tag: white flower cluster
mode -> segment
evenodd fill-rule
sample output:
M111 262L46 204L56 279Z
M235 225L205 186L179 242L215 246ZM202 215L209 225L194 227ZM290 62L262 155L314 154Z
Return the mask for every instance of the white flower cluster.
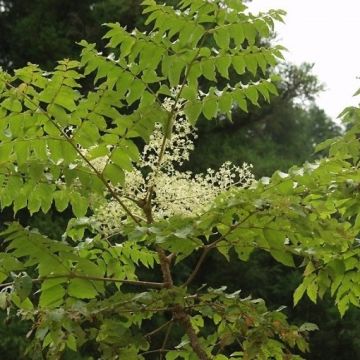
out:
M229 7L226 2L227 1L221 0L207 0L207 2L211 4L212 3L217 3L220 9L224 9L225 10L229 13L230 13L234 10L230 8Z
M182 165L185 161L189 160L190 153L194 150L194 146L193 141L197 136L191 126L184 117L179 117L175 122L173 126L173 130L170 138L165 138L160 124L156 124L154 132L150 137L149 143L145 145L140 163L140 167L143 168L147 167L153 171L166 169L169 171L174 168L174 164ZM159 163L160 152L164 141L165 141L164 153Z
M206 173L194 175L191 171L181 172L176 168L189 159L189 155L194 148L193 141L196 137L195 129L190 125L182 111L183 101L180 99L176 101L178 89L175 89L171 98L165 98L163 105L166 110L174 113L172 134L168 137L163 133L161 124L157 124L148 144L145 145L139 163L135 165L133 171L126 173L124 186L114 189L122 198L124 202L134 215L140 218L145 218L145 214L137 202L143 200L151 193L152 216L154 220L161 220L175 215L179 215L192 217L200 214L208 210L213 200L222 192L235 186L244 187L249 186L255 180L251 171L252 166L245 163L240 167L225 161L218 171L208 169ZM112 199L103 201L97 207L91 221L95 228L107 237L120 232L124 222L128 218L122 206ZM100 170L108 160L105 156L91 161L93 165Z

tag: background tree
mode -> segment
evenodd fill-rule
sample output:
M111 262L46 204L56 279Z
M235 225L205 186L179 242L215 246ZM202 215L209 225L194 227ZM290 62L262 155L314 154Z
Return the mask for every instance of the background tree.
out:
M102 29L101 24L108 22L121 20L122 25L132 28L141 20L140 0L127 1L101 0L93 0L75 1L67 0L60 2L52 0L36 0L32 1L12 0L2 0L1 4L0 17L0 64L7 68L17 68L23 66L28 62L39 64L46 69L51 69L58 59L77 56L80 47L76 43L85 38L89 41L96 41L101 44Z

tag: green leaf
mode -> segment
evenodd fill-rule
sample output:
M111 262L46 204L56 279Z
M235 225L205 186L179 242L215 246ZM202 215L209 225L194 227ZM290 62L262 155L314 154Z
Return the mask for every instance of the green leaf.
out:
M184 86L182 90L181 95L182 98L190 101L194 101L196 100L198 96L198 92L196 87L190 86Z
M202 61L201 64L201 71L204 77L209 80L214 81L216 81L216 75L215 68L215 64L213 59L207 59L209 60Z
M44 288L42 288L40 296L39 303L40 308L55 308L63 304L63 299L65 294L65 290L64 287L59 284L57 285L51 286L47 286Z
M230 55L223 55L225 56L221 56L216 59L215 63L219 73L221 74L221 76L227 79L229 79L229 75L228 71L230 66L232 62L231 57Z
M292 254L288 252L285 250L271 249L270 252L274 259L283 264L290 267L295 267L295 265Z
M14 282L14 288L16 293L19 297L21 302L25 300L31 293L32 287L32 279L27 274L16 278Z
M31 215L34 213L39 211L41 207L41 199L39 195L38 195L36 191L32 191L29 195L28 202L28 208Z
M83 217L86 215L89 204L88 203L88 199L82 196L78 193L77 192L73 192L70 198L70 203L72 207L72 210L74 214L77 218Z
M15 142L13 146L13 150L16 156L17 161L19 165L26 163L29 157L30 145L30 143L26 141L18 141L20 142Z
M7 306L8 300L8 294L6 292L2 291L1 293L0 291L0 308L1 310L5 310Z
M0 143L0 164L8 161L11 160L10 157L13 151L13 143Z
M346 296L344 296L341 300L337 302L337 307L341 316L342 318L346 312L349 308L349 298Z
M178 350L174 350L166 353L166 360L174 360L180 358L185 359L183 360L187 360L189 359L189 355L187 351Z
M189 71L187 77L188 83L189 85L197 88L198 84L198 78L202 75L203 69L202 71L202 66L200 62L194 62L191 68L189 68Z
M125 179L125 175L123 169L117 165L116 164L108 163L104 169L103 174L105 178L111 181L113 185L120 184L124 184Z
M270 102L270 97L269 92L266 86L262 83L261 82L258 86L257 84L257 90L263 95L264 99L268 102Z
M232 98L231 93L227 92L225 92L220 96L219 101L219 110L224 113L226 114L230 112L231 111L233 99Z
M314 266L313 262L312 261L308 261L310 262L306 265L306 267L304 271L304 276L307 276L313 273L316 269Z
M266 239L270 247L277 248L282 248L284 244L285 239L285 235L284 232L274 229L265 227L263 230L264 236Z
M304 283L303 283L298 286L293 295L294 306L296 306L301 298L302 298L306 290L306 287Z
M260 19L256 19L254 22L255 27L258 32L260 36L260 37L264 38L268 38L270 35L270 31L268 26L264 20Z
M274 95L279 95L277 89L274 84L268 81L265 81L264 84L268 90L269 92L270 93Z
M39 139L41 140L36 140L32 141L31 146L36 156L39 160L47 160L49 156L48 155L47 148L47 144L46 139Z
M333 139L327 139L327 140L322 142L315 147L315 152L319 152L324 150L330 147L336 140L336 139L331 138Z
M144 91L144 92L140 100L140 107L143 107L150 106L155 103L156 99L155 95L154 95L148 91Z
M262 54L256 54L256 60L264 76L265 75L266 75L267 66L267 62L264 55Z
M244 23L243 25L244 35L247 40L249 43L249 45L253 45L255 44L257 32L256 29L253 24L249 23Z
M99 129L91 122L89 121L85 121L87 122L83 122L80 128L77 132L74 137L74 141L75 141L85 148L87 148L97 144L98 140L100 137Z
M307 294L310 300L314 303L318 302L317 301L318 287L318 283L315 281L311 281L308 285L306 291L307 289Z
M126 35L123 40L120 47L120 55L122 58L129 55L131 52L132 47L135 45L136 41L133 37L127 36Z
M57 82L55 79L52 79L50 83L48 85L39 95L39 100L46 103L52 103L54 100L61 86L61 82L59 78Z
M49 122L51 122L54 128L56 128L56 134L59 134L60 132L58 128L59 125L61 127L66 127L69 123L69 116L65 109L61 106L57 104L53 103L51 103L51 104L47 106L47 115ZM55 135L55 131L52 131L52 133L50 133ZM58 126L54 126L57 124Z
M74 148L69 142L65 141L60 141L59 144L61 148L62 157L65 161L66 164L70 164L71 163L76 159L78 155L76 150Z
M54 99L54 103L59 105L65 108L66 110L73 111L76 109L76 105L74 99L75 101L78 97L74 90L69 87L65 86L62 86L60 91L57 94L56 98Z
M20 113L22 110L22 105L20 101L14 97L9 97L5 99L1 104L2 107L10 111Z
M209 120L214 119L212 118L216 117L218 109L218 102L216 97L214 96L207 96L203 102L203 106L202 110L205 117Z
M146 72L145 70L142 76L142 80L146 83L157 83L162 78L159 78L155 70L147 70Z
M248 108L246 99L243 91L239 89L238 89L234 91L232 95L233 95L233 98L238 105L240 109L246 112L248 112Z
M134 80L134 75L133 75L126 71L123 71L119 76L116 83L116 89L119 95L124 96L128 91L130 86Z
M53 195L54 185L39 183L41 184L37 184L36 189L37 196L41 199L41 208L44 213L46 213L49 211L52 204L53 199Z
M244 41L245 39L244 29L242 24L232 24L230 27L231 36L234 40L235 43L237 47L240 47Z
M96 297L98 293L91 281L82 279L75 278L70 281L68 288L68 295L79 299L91 299Z
M171 62L169 66L168 75L171 88L177 86L180 82L180 78L185 66L185 65L184 61L176 56L171 58Z
M214 39L219 48L228 50L230 43L230 35L227 29L223 28L218 28L220 29L216 29L214 33Z
M66 344L69 349L76 352L77 351L77 347L76 338L75 339L74 335L70 334L67 338L66 340Z
M157 92L157 94L161 94L169 96L171 96L171 92L168 86L164 84L162 84Z
M226 356L221 354L219 354L215 356L214 359L215 360L228 360L230 359Z
M185 114L187 117L190 124L195 125L202 111L202 109L203 105L202 105L201 101L197 100L193 101L188 101L185 106L184 109Z
M255 86L248 86L248 87L244 89L244 93L246 96L254 105L259 106L258 101L258 92Z
M236 55L232 57L232 64L236 72L240 75L244 74L246 69L246 64L244 58L245 57L240 55Z
M117 165L124 169L124 170L131 171L133 168L132 162L126 149L123 149L119 147L112 152L111 159L112 162Z
M257 56L254 54L248 54L244 56L244 59L246 66L248 69L253 75L254 76L256 76L258 64L257 61Z
M249 246L245 246L239 245L241 246L236 246L234 247L237 254L240 260L244 261L248 261L250 257L250 256L254 250L254 247Z
M127 101L128 105L132 105L135 101L139 100L143 95L144 92L146 88L146 86L141 80L135 79L133 83L131 84L127 97Z
M319 328L316 324L312 323L305 323L300 326L299 331L312 331L319 330Z

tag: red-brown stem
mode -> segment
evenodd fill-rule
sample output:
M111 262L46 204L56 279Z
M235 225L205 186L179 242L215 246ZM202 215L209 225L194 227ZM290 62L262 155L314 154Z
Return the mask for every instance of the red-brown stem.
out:
M168 259L164 250L159 247L156 248L159 257L161 269L163 277L164 285L165 288L170 288L173 286L173 282L170 267L170 263Z
M190 344L193 350L199 358L201 360L210 360L210 358L202 347L199 341L199 339L190 321L190 317L184 309L179 305L177 305L174 310L173 312L174 316L174 319L178 321L181 324L189 338Z

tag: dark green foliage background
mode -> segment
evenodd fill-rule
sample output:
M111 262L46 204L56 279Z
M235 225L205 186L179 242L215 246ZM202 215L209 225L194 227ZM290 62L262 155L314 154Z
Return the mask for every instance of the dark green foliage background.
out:
M220 118L215 122L200 121L196 149L187 167L198 173L209 167L217 168L225 161L230 160L238 165L245 161L253 164L256 177L269 176L276 168L285 171L291 166L313 158L314 145L328 138L338 135L341 130L312 102L322 88L317 78L311 75L311 66L305 65L298 67L286 64L282 68L283 79L279 85L280 95L269 105L250 109L248 114L234 113L232 124ZM76 43L84 38L101 46L103 30L99 24L116 21L131 28L142 25L140 0L84 0L80 1L66 0L0 0L0 64L5 68L10 69L24 66L28 61L39 64L45 69L51 68L57 60L65 57L76 58L80 50ZM351 309L342 320L337 311L326 298L317 307L304 299L294 310L292 304L292 293L296 286L298 274L287 274L286 269L264 254L256 253L248 264L235 261L227 264L225 259L213 254L206 262L212 266L204 266L195 286L207 283L213 286L227 285L230 291L239 289L265 299L272 309L283 304L287 305L290 320L300 323L306 321L316 322L321 329L311 337L311 353L306 357L315 360L326 359L335 360L360 358L360 342L357 335L360 331L360 315L358 310ZM1 359L27 359L24 353L27 324L17 322L12 315L1 314L0 337ZM59 238L63 230L63 220L55 213L30 219L27 213L22 212L18 216L23 224L28 224L40 228L42 232ZM11 210L1 213L1 225L12 218ZM69 354L69 358L75 359L74 354Z

